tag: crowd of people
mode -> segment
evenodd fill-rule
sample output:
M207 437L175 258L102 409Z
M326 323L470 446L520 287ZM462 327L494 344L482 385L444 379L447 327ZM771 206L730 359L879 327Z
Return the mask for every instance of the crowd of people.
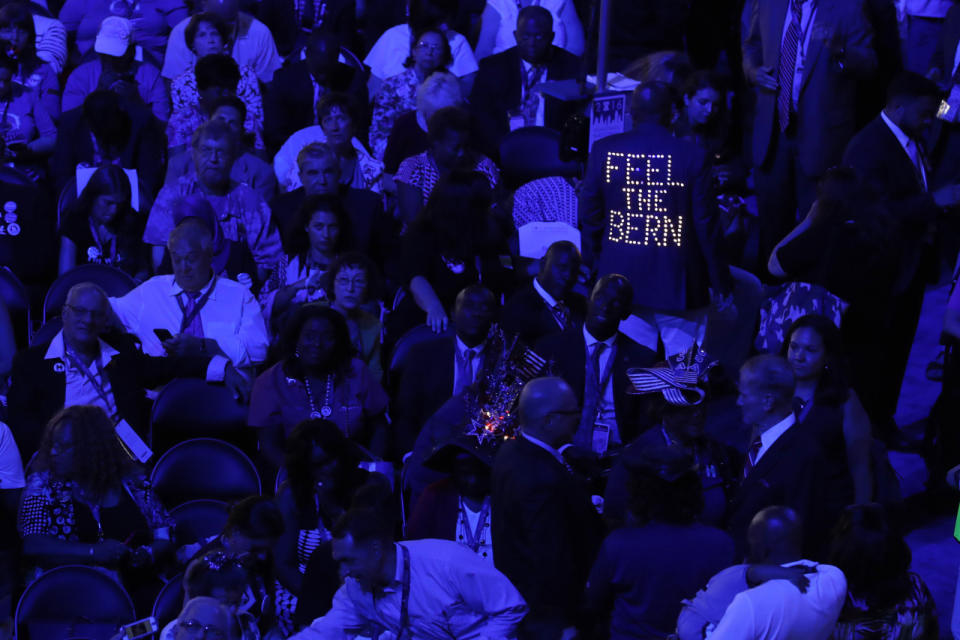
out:
M960 291L951 290L943 332L944 356L927 370L944 384L921 442L893 420L926 291L953 278L960 248L960 2L940 0L611 0L608 19L588 0L0 0L0 523L0 637L59 640L68 621L14 619L19 595L64 565L93 566L129 593L136 619L153 617L144 632L108 627L105 638L252 640L352 638L933 640L941 637L934 600L912 565L904 535L920 516L956 504L960 403ZM164 391L192 377L197 391L179 412L245 416L217 434L259 477L260 493L232 496L213 535L191 535L178 501L157 481L156 460L198 436L158 418ZM887 454L890 449L922 452L929 471L925 498L907 509ZM215 487L220 473L214 458L177 480L184 486ZM161 615L163 596L173 592L178 612Z

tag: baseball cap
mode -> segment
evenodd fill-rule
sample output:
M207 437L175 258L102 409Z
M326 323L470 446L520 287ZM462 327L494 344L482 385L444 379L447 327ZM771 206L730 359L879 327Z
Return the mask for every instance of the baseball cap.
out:
M123 56L132 42L132 24L128 19L118 16L109 16L103 20L94 43L94 50L99 53L115 57Z

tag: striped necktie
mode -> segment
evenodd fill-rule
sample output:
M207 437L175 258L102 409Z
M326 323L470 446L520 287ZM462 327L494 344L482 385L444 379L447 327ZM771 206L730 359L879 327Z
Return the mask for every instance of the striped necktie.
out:
M780 51L778 83L779 89L777 105L778 109L778 120L781 131L785 131L789 126L793 107L793 86L798 52L800 43L802 11L799 0L789 0L791 18L782 42Z

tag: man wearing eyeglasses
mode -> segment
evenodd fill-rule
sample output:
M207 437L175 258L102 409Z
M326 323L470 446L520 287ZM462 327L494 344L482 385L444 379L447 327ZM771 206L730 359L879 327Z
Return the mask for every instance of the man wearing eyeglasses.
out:
M172 640L241 640L241 631L235 615L217 599L211 597L201 596L189 600L184 606L173 629Z

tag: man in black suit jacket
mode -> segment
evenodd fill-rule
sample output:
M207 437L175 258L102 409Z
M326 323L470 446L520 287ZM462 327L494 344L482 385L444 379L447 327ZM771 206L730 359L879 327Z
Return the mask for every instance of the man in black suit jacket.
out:
M297 158L300 178L303 186L278 196L270 203L271 213L275 224L280 231L285 250L290 253L289 240L291 233L302 233L302 230L292 229L292 225L296 224L300 207L306 197L317 195L337 196L348 216L350 224L349 247L370 256L383 272L387 258L394 256L393 246L396 242L397 235L393 219L384 213L382 198L371 191L340 185L340 165L334 149L325 143L311 143L301 150Z
M525 638L557 640L564 629L574 626L589 571L602 538L602 524L582 478L571 472L558 450L569 443L578 425L580 412L574 391L561 378L537 378L526 384L519 399L520 437L503 444L495 458L492 475L491 514L495 565L521 592L530 609L523 626Z
M644 429L640 397L626 394L629 384L627 369L654 365L657 354L618 331L619 323L628 317L633 293L630 283L624 276L612 274L603 277L596 283L590 297L585 322L556 335L546 337L537 343L535 351L554 365L560 375L574 390L583 408L581 420L573 441L577 446L603 456L630 442Z
M896 77L888 89L887 104L881 113L851 140L844 153L844 164L854 168L881 199L897 225L892 237L896 237L899 251L899 276L889 301L889 312L876 319L875 331L867 328L868 335L851 335L847 342L854 370L855 385L874 425L891 435L895 427L892 423L901 384L918 322L926 283L938 276L937 254L933 249L940 211L960 204L960 186L953 184L935 190L932 185L933 173L926 160L922 142L925 131L933 121L939 104L940 92L936 84L918 74L903 72ZM888 347L882 350L875 348L881 339Z
M516 335L523 343L532 346L543 337L556 334L581 324L585 316L586 302L582 296L572 291L580 272L581 260L579 251L574 244L568 241L559 241L549 247L540 265L540 271L529 284L525 285L507 301L501 314L501 325L505 332Z
M769 354L753 357L743 365L740 372L738 404L741 408L744 423L752 427L751 443L745 459L743 481L728 505L727 529L734 539L739 558L747 551L747 530L752 519L761 509L775 505L790 507L800 515L804 525L804 540L810 552L822 551L832 520L824 501L830 495L822 471L824 456L816 438L811 436L812 430L797 424L792 405L795 383L793 371L785 358Z
M545 96L542 118L537 115L537 97L532 93L536 85L547 80L562 80L575 78L579 68L580 58L552 44L553 38L553 21L551 13L540 6L529 6L520 11L515 32L517 46L481 60L470 100L476 114L482 120L486 120L492 135L498 141L511 130L511 113L523 116L525 125L540 125L559 130L568 116L576 110L574 105L560 102Z
M314 31L304 49L305 59L288 62L275 72L272 80L266 87L264 94L264 141L272 154L295 132L318 123L315 111L315 106L319 98L329 92L349 93L357 105L368 105L365 74L352 67L339 62L340 41L335 35L321 31ZM366 125L366 116L354 124L356 130L363 130Z
M279 54L284 57L288 56L299 46L303 45L310 31L322 30L335 35L344 46L352 47L357 38L355 1L351 0L314 0L307 2L298 2L294 0L261 0L256 16L271 30ZM298 3L303 8L298 12L297 7Z
M480 378L498 354L486 349L486 340L497 313L497 301L489 290L480 285L472 285L459 293L455 302L453 324L456 333L435 338L413 345L403 358L398 371L392 373L392 415L397 441L397 449L402 454L411 450L420 430L428 419L450 398L463 392L465 388Z
M124 420L145 439L147 435L151 403L144 390L157 387L176 377L203 377L213 358L201 357L153 357L144 355L138 348L134 338L127 334L115 334L107 341L101 339L110 307L105 293L93 283L81 283L71 288L62 312L63 328L50 342L34 346L19 354L14 364L9 395L9 424L25 461L37 450L44 428L51 417L67 404L92 404L102 407L114 421ZM230 363L226 364L224 382L237 392L245 383Z

